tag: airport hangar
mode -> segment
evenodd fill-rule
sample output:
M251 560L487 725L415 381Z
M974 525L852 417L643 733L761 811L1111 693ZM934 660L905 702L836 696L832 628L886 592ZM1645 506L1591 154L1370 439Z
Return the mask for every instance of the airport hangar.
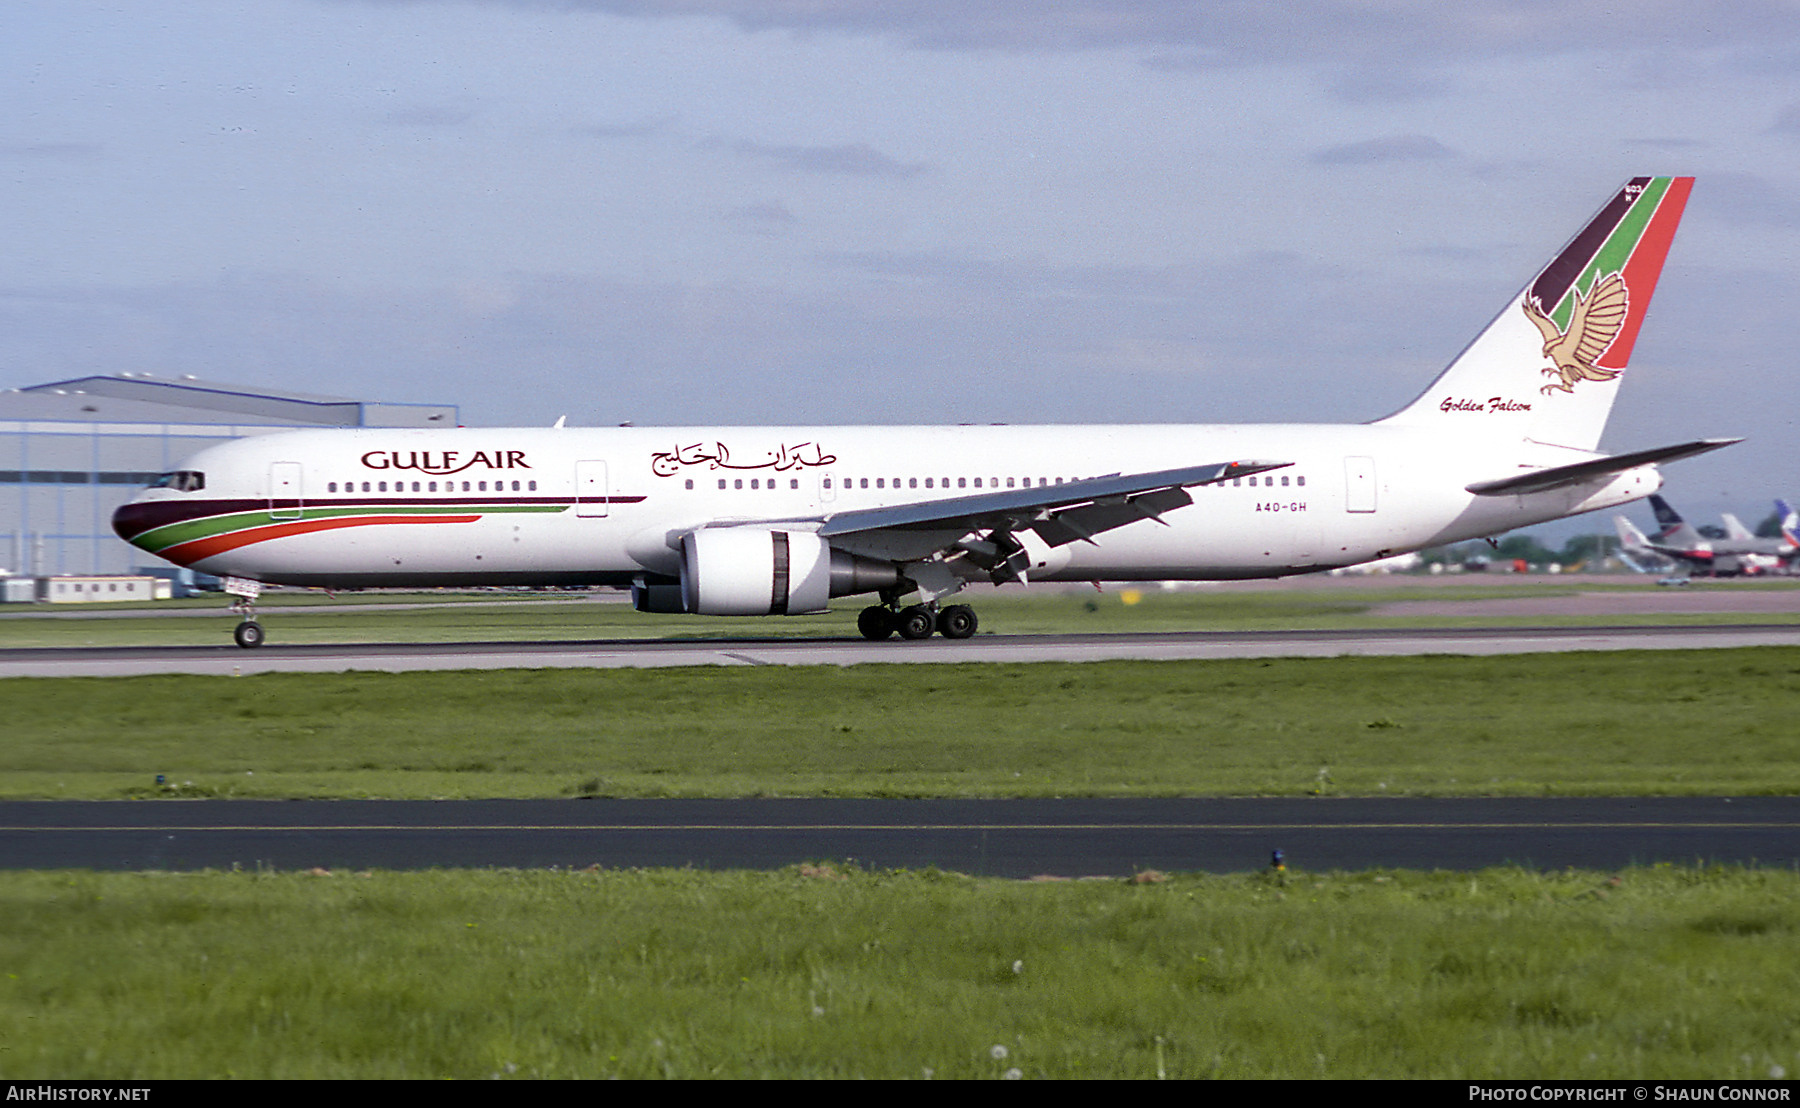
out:
M233 438L313 427L454 427L461 423L456 405L373 402L230 385L193 378L121 372L0 391L0 571L33 577L130 573L143 565L147 557L115 536L110 525L112 513L142 487L200 449Z

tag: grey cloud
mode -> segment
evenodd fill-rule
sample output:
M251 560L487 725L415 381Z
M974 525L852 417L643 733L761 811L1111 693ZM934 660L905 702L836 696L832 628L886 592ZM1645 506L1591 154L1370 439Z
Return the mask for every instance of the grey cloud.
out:
M1789 229L1800 224L1800 196L1751 174L1722 172L1707 174L1703 191L1698 193L1704 202L1701 211L1734 224Z
M1314 154L1310 160L1320 165L1366 165L1382 163L1440 160L1454 157L1453 152L1434 139L1423 135L1397 135L1336 146Z
M417 106L393 111L386 114L383 121L390 125L406 127L454 127L468 123L475 115L474 111L464 108L441 106Z
M1785 109L1768 129L1766 133L1779 134L1800 135L1800 104L1795 104Z
M919 175L929 168L928 164L919 162L902 162L861 143L820 146L770 145L746 141L737 141L729 144L729 149L740 155L769 160L794 170L811 173L905 179Z
M305 381L311 391L403 401L455 402L470 424L546 424L566 409L576 423L1038 421L1325 417L1335 402L1352 412L1375 416L1420 384L1402 373L1399 388L1385 389L1363 377L1304 380L1293 370L1386 341L1357 300L1333 317L1319 306L1344 301L1345 275L1291 259L1262 256L1224 267L1056 268L1025 262L968 262L949 256L868 256L858 268L913 276L846 280L812 293L728 282L711 285L624 282L584 276L519 275L492 296L455 288L355 292L295 276L239 274L212 283L74 292L50 304L22 289L0 297L0 363L38 367L34 375L145 368L255 384ZM1293 386L1276 398L1263 390L1205 387L1211 382L1242 382L1246 376ZM989 388L966 388L973 366ZM871 386L871 382L907 380L907 390ZM917 395L943 398L922 413Z
M730 210L722 216L725 222L741 231L765 235L776 235L784 232L799 222L796 216L780 200L743 205Z
M572 129L575 134L589 137L605 139L632 138L645 138L666 131L674 124L676 117L671 115L656 119L633 123L592 124L579 126Z
M1332 420L1374 418L1410 400L1516 289L1490 265L1424 264L1381 273L1274 252L1175 266L1054 267L1026 260L972 260L941 253L837 255L848 278L811 293L733 282L705 285L608 280L591 276L515 275L490 294L455 288L355 291L303 278L239 273L203 284L76 291L0 290L0 364L32 367L5 385L85 372L148 369L254 384L304 382L310 391L402 401L459 403L471 425L547 424L566 411L574 423L771 423ZM1753 434L1732 465L1781 472L1782 424L1743 406L1746 389L1717 387L1727 376L1756 395L1783 396L1792 276L1718 273L1685 264L1666 275L1616 422L1620 449L1712 433Z
M835 0L827 5L811 0L482 0L491 4L532 9L589 11L638 18L711 17L728 20L745 29L892 36L917 47L941 49L1059 50L1132 47L1155 50L1150 62L1167 68L1243 62L1347 59L1446 59L1620 48L1653 50L1680 41L1759 49L1800 32L1800 10L1779 0L1649 0L1623 11L1614 0L1490 0L1482 3L1444 4L1437 0L1316 0L1282 3L1251 0L1046 0L1023 5L1013 0Z
M66 161L80 161L98 156L105 149L99 144L66 142L62 143L44 143L12 145L0 147L0 158L27 160Z
M1330 83L1329 92L1341 101L1353 104L1400 103L1434 99L1453 91L1453 82L1439 74L1431 74L1384 66L1345 72Z

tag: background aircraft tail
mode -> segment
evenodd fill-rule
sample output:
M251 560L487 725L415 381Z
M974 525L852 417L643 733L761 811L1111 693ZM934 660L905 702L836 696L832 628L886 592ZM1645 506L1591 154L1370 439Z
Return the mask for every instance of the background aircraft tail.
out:
M1623 514L1614 516L1615 529L1621 542L1616 552L1620 560L1635 572L1644 574L1666 572L1670 567L1673 561L1654 549L1645 535Z
M1622 547L1635 553L1649 550L1648 539L1625 515L1614 515L1615 528Z
M1628 182L1415 402L1382 423L1467 429L1470 433L1511 435L1582 450L1596 449L1692 185L1689 177L1638 177Z
M1648 498L1659 527L1655 540L1659 543L1684 546L1696 549L1711 548L1703 536L1683 519L1673 507L1659 495L1653 494Z

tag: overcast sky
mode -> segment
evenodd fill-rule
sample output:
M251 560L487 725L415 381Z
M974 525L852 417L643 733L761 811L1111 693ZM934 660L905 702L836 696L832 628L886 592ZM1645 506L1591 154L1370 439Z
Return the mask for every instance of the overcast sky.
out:
M1667 469L1667 493L1700 522L1729 507L1754 525L1775 495L1797 497L1794 324L1800 302L1800 3L1741 0L1203 2L1142 0L184 0L180 3L7 0L0 21L0 388L95 372L148 371L383 400L458 403L469 424L757 423L1366 421L1412 399L1626 178L1643 173L1699 177L1604 445L1622 451L1709 435L1748 435L1752 442Z

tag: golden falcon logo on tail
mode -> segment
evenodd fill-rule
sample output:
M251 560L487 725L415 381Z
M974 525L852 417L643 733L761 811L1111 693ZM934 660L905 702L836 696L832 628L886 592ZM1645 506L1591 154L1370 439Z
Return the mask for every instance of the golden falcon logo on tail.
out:
M1599 367L1595 363L1619 334L1628 315L1629 304L1628 289L1621 275L1615 272L1595 284L1584 299L1578 291L1568 328L1563 332L1542 310L1535 297L1527 297L1522 304L1524 313L1545 337L1542 354L1553 362L1552 367L1541 370L1546 375L1560 378L1560 382L1545 385L1539 390L1547 395L1554 391L1572 392L1574 384L1581 380L1609 381L1620 375L1618 370Z

